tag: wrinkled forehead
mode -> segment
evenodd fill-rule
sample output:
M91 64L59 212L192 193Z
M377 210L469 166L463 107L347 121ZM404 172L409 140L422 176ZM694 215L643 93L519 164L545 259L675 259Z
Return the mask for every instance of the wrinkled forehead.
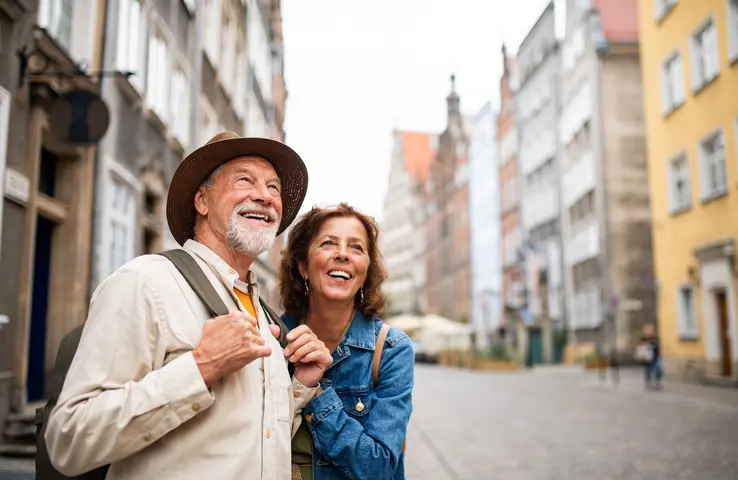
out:
M276 177L278 176L275 169L269 161L261 157L253 156L244 156L232 159L222 165L222 168L229 170L227 171L243 170L247 170L267 176L272 176Z

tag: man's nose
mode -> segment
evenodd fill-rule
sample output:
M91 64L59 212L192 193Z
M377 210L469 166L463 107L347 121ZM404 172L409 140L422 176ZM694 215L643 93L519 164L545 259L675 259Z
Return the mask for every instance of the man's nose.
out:
M264 182L257 182L251 192L251 200L256 202L271 204L271 196L269 193L269 189L268 185Z

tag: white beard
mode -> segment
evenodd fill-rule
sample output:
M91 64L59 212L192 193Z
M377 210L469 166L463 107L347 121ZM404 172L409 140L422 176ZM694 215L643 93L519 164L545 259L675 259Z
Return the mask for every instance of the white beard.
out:
M254 258L269 249L274 243L279 226L280 220L275 210L271 207L267 208L255 203L245 202L238 205L234 209L226 234L226 240L229 246L235 250L250 257ZM259 211L271 217L272 221L268 226L259 227L247 225L239 213L246 210Z

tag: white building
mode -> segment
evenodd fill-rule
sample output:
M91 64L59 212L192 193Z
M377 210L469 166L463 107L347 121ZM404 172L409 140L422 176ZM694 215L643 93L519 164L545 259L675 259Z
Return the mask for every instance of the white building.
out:
M428 180L429 167L435 155L437 136L427 133L395 131L387 193L385 199L380 241L389 276L383 287L388 299L387 315L415 312L424 314L427 307L427 298L425 293L426 273L424 218L425 203L423 199L421 186Z
M469 171L471 267L471 278L472 300L471 319L474 330L477 334L478 344L483 345L500 323L502 312L502 271L499 172L499 159L497 141L497 116L488 101L483 107L474 120L469 151Z

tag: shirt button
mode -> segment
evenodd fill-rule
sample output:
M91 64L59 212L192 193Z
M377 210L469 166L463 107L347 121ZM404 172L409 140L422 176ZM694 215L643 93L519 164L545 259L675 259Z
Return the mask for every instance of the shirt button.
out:
M228 270L228 273L232 275L236 274L237 272L233 269L232 268Z
M293 393L293 397L296 399L300 398L301 394L299 392L295 391Z
M148 434L147 434L143 436L143 441L147 443L151 442L152 438L152 436Z
M269 430L267 427L266 432L266 437L268 440L271 436L270 428Z
M191 409L196 413L200 411L201 410L201 406L197 403L196 403L192 405Z

